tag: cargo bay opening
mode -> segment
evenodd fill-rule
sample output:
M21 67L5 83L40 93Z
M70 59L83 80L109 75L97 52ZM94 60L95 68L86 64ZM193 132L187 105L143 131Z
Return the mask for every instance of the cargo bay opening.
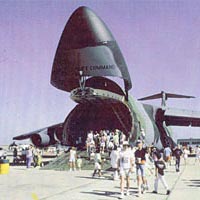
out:
M87 133L91 130L95 132L95 131L106 130L113 131L116 129L118 129L124 133L128 137L129 133L130 133L133 126L133 120L129 109L125 103L111 98L104 98L98 97L92 100L87 99L77 105L71 112L66 119L64 123L63 138L63 142L68 145L79 146L84 146L87 137ZM86 87L92 88L110 92L123 96L125 95L122 89L113 81L104 77L93 77L86 80Z

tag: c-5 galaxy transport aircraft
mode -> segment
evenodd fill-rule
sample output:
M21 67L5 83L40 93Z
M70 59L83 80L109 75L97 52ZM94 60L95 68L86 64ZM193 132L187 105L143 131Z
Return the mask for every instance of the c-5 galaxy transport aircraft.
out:
M165 102L167 98L192 98L189 96L163 93L140 99L145 100L157 98L162 98L162 107L156 107L151 105L143 104L129 95L129 91L132 87L131 79L125 61L116 41L104 22L90 9L86 7L80 7L72 14L65 27L59 42L52 69L51 80L51 84L58 89L71 93L71 99L78 103L66 118L64 122L29 133L12 138L15 140L20 140L30 138L34 145L39 146L45 146L52 145L58 142L68 145L75 145L75 142L81 137L83 146L89 130L113 130L118 129L124 132L133 144L141 135L141 130L145 130L145 141L147 145L154 143L159 149L168 145L174 146L173 138L169 130L168 126L200 126L200 112L182 110L167 108ZM124 83L122 87L113 80L120 77Z

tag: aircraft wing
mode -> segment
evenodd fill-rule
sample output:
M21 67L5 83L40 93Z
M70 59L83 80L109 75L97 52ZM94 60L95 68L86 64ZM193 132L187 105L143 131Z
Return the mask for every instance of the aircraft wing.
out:
M42 128L44 129L38 129L40 130L33 131L29 133L24 134L17 136L13 137L13 140L21 140L28 139L34 135L38 133L42 132L47 128Z
M31 139L32 143L37 146L39 147L42 146L46 146L54 144L62 139L63 127L63 123L59 123L51 126L36 130L29 133L24 134L14 137L13 136L13 140L18 140Z
M200 111L196 111L180 109L172 108L167 108L164 113L164 120L167 126L187 126L200 127Z

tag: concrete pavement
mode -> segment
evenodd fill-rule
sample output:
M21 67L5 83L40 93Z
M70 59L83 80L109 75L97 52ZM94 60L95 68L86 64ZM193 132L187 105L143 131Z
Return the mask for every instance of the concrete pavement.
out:
M10 173L6 175L0 175L0 200L92 200L118 199L120 195L119 181L115 181L111 180L111 173L109 172L104 173L104 178L100 179L96 178L96 179L91 178L92 171L78 171L74 172L64 171L42 170L36 169L27 169L23 166L18 167L12 166L10 169ZM148 175L148 182L151 188L147 192L140 197L137 197L137 185L135 179L135 174L132 175L131 183L130 196L125 196L125 200L136 199L142 199L163 200L188 199L195 200L200 199L200 164L193 165L194 158L189 158L189 163L187 166L181 165L181 172L176 174L174 165L169 167L166 172L166 180L172 191L170 195L165 195L166 192L161 183L159 185L159 194L150 193L153 191L154 175Z

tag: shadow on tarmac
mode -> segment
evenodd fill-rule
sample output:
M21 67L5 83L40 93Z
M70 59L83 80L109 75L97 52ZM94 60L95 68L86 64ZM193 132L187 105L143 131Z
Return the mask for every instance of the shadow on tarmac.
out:
M188 179L183 179L183 180L187 186L192 187L200 187L200 179L194 179L188 180L190 179L186 180Z
M90 179L97 180L95 179L102 180L113 180L109 177L104 177L106 176L101 177L95 176L96 177L88 176L76 176L76 178Z
M97 190L93 190L93 192L80 192L86 194L91 194L100 196L104 196L112 198L114 198L118 199L120 195L120 193L118 192L105 191Z

